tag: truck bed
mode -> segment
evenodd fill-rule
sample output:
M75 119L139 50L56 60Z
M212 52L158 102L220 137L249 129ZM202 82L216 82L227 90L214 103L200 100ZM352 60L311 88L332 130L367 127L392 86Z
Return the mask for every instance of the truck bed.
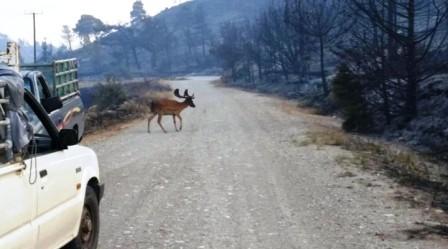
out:
M73 59L59 60L55 61L49 64L33 64L21 65L21 70L26 71L38 71L42 72L46 79L53 95L54 96L59 96L63 98L67 95L69 95L79 91L78 70L78 63L77 59L71 58Z

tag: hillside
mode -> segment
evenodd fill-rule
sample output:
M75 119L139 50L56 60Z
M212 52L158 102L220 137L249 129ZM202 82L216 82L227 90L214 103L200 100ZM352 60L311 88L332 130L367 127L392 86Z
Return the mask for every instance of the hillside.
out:
M178 30L190 22L193 17L195 11L201 8L205 15L206 22L213 31L218 31L222 24L226 22L243 22L247 20L252 20L258 16L266 7L274 2L271 0L247 0L243 1L237 0L194 0L166 10L157 15L155 18L159 18L164 20L171 29Z
M210 53L211 46L218 40L220 27L227 22L242 23L256 18L265 8L271 4L273 0L193 0L165 10L153 17L147 17L131 25L118 27L114 31L102 36L92 43L87 45L68 56L75 56L82 59L81 74L91 76L109 74L118 74L124 77L135 75L148 74L155 75L180 74L196 72L203 72L218 67L218 62Z

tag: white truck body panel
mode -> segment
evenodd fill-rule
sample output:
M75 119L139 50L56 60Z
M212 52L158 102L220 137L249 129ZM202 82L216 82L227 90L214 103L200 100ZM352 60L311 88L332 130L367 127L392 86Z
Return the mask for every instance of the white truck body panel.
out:
M28 178L30 174L30 168L25 168L20 164L2 166L0 169L0 196L1 200L0 205L1 222L0 229L0 248L19 249L30 248L30 245L34 244L36 240L37 231L33 228L32 221L36 213L36 185L29 185Z
M23 249L31 248L42 249L57 249L73 239L78 233L86 188L89 180L95 178L99 181L98 163L94 152L83 146L78 145L70 147L66 150L39 156L25 161L26 167L18 165L0 167L0 197L1 201L0 210L2 219L0 227L0 248ZM47 170L47 175L43 178L39 174L43 169ZM30 185L30 177L35 183ZM32 167L32 175L29 174ZM33 167L30 166L33 160Z

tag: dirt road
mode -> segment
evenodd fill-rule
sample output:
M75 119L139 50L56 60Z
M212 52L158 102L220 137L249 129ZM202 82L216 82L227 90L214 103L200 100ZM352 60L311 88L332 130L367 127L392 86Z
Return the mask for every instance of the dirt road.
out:
M169 133L164 135L154 121L151 134L146 134L146 122L137 122L116 135L88 143L98 152L103 178L107 185L101 216L102 222L100 245L102 249L123 248L127 249L170 248L286 248L320 249L383 248L447 248L438 240L419 240L409 234L419 231L416 222L424 221L422 210L411 208L408 204L391 200L395 185L384 177L358 172L354 176L343 177L345 170L336 163L338 156L349 153L334 147L301 146L299 141L305 139L309 126L306 121L306 115L291 114L281 105L282 101L272 98L228 88L216 87L209 83L214 79L206 77L174 82L173 87L188 88L196 94L196 109L187 109L184 114L184 131L175 133L171 118L165 117L164 124Z

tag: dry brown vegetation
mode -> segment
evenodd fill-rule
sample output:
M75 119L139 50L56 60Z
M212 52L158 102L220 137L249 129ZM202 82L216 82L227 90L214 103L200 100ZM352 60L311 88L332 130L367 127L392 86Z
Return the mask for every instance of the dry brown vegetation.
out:
M345 150L352 152L351 156L346 155L342 155L336 158L336 162L345 168L349 167L353 167L375 172L383 173L404 186L423 191L426 195L430 196L430 202L431 207L436 207L448 213L448 178L446 165L442 162L436 160L427 155L421 154L407 148L372 138L352 134L348 134L337 128L322 126L307 133L306 139L298 140L294 140L293 143L299 146L316 146L320 148L327 146L337 146Z
M126 93L127 100L122 103L118 106L110 107L106 109L102 110L95 105L89 108L86 118L86 134L91 135L94 133L100 132L106 128L114 130L118 127L120 127L131 121L145 117L150 112L150 104L154 99L163 98L171 96L171 88L164 82L156 80L150 81L142 81L123 84L124 89Z
M346 150L354 152L352 157L343 158L339 159L340 162L353 164L366 169L382 170L386 170L391 174L399 177L403 180L416 180L420 182L431 182L440 184L446 186L447 180L442 172L445 170L442 162L435 161L426 155L420 154L416 152L398 145L385 143L374 139L356 135L344 133L343 131L335 129L329 129L325 130L322 129L309 132L306 139L300 144L304 146L312 144L319 146L339 146Z

